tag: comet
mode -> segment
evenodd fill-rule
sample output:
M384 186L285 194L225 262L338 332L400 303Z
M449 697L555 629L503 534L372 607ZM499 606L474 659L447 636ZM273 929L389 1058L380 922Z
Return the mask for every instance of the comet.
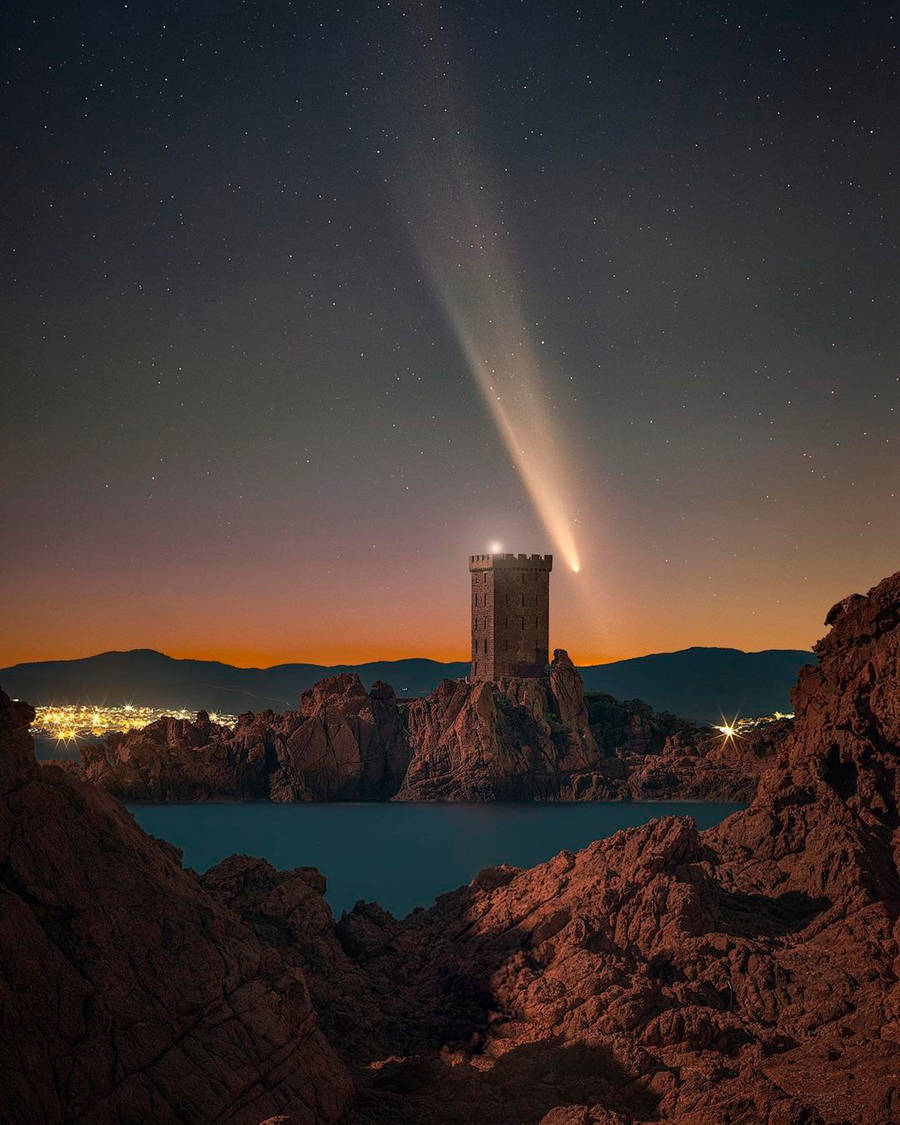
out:
M541 521L554 544L573 572L579 573L581 564L573 530L570 493L562 451L563 442L552 423L554 404L542 380L540 369L520 314L505 297L495 295L494 315L488 317L472 308L470 301L461 302L449 278L435 269L439 292L470 370ZM467 278L470 295L480 291L487 301L490 279ZM497 310L496 304L507 305Z
M541 352L544 343L529 325L512 236L495 186L503 177L486 175L475 156L477 127L459 92L465 87L452 53L445 48L446 26L427 28L410 56L420 71L413 79L415 94L399 103L418 107L403 123L399 163L401 174L393 180L395 206L405 219L415 250L451 326L467 366L535 510L557 551L575 574L582 569L575 533L576 505L566 452L572 445L566 403L546 371Z

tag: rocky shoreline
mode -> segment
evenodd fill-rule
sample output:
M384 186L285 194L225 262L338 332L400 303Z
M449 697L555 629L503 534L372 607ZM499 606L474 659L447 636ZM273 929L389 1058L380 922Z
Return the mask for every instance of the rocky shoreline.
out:
M84 775L126 801L272 800L277 801L468 801L682 799L750 801L759 775L790 724L772 725L731 744L710 728L693 725L670 714L657 714L640 701L620 702L607 695L585 695L581 679L565 651L558 649L544 679L508 679L495 683L446 680L425 698L400 703L390 685L376 682L368 692L354 673L329 677L302 694L297 711L244 713L233 728L216 725L204 711L193 721L169 718L80 747Z
M483 1122L489 1125L619 1125L637 1121L885 1124L900 1116L900 573L833 608L816 667L803 671L794 692L795 723L754 754L759 780L751 806L701 834L689 818L666 817L526 870L501 865L400 921L374 904L361 904L335 922L323 898L324 878L309 867L279 873L263 861L235 855L200 877L182 868L177 850L143 834L112 794L71 770L36 765L28 732L32 709L0 695L0 1116L4 1121L258 1123L273 1116L302 1125ZM565 739L553 741L561 762L577 762L587 739L576 710ZM453 760L454 743L437 737L432 760ZM662 756L671 770L691 749L678 746ZM519 697L515 707L540 707Z

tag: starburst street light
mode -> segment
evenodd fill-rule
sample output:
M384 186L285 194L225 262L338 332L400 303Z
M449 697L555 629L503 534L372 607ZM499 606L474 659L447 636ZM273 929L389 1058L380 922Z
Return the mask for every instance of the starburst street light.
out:
M739 725L740 721L739 716L736 714L732 720L728 722L722 715L722 724L715 727L723 736L723 742L732 742L741 737Z
M759 728L777 722L793 720L794 714L776 711L767 715L749 717L736 714L733 719L727 721L723 715L721 723L710 728L722 734L723 745L728 742L734 742L747 736Z

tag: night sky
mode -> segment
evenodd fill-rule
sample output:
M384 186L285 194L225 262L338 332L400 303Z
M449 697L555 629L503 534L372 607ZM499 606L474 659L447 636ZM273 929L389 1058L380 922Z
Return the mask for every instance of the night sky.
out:
M381 4L119 3L20 5L3 16L4 107L2 501L0 664L136 647L248 663L468 655L468 556L495 541L511 551L553 551L551 641L584 663L708 643L752 649L811 645L832 602L900 568L897 29L890 4L524 3ZM499 390L513 438L494 407Z

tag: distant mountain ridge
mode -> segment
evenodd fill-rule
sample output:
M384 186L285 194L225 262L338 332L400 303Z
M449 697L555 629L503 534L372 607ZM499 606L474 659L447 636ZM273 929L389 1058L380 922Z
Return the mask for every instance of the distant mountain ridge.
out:
M792 711L791 692L801 667L817 663L817 658L812 651L774 649L754 652L714 647L691 647L677 652L653 654L579 669L587 692L603 691L619 699L641 698L660 711L671 711L683 717L701 720L715 720L740 714L750 716Z
M378 679L391 683L400 698L428 694L441 680L465 677L469 662L444 663L422 658L325 666L307 663L280 664L267 669L241 668L220 662L173 658L154 650L138 649L70 660L23 663L0 670L0 685L9 695L37 705L91 702L100 705L130 701L147 706L213 710L231 713L269 709L281 711L295 707L300 693L325 677L342 672L357 672L367 688ZM620 699L642 699L654 708L697 720L712 720L736 714L755 715L790 710L790 692L801 666L817 662L814 653L801 650L769 650L750 654L736 649L695 647L671 653L661 653L580 668L586 692L604 692Z

